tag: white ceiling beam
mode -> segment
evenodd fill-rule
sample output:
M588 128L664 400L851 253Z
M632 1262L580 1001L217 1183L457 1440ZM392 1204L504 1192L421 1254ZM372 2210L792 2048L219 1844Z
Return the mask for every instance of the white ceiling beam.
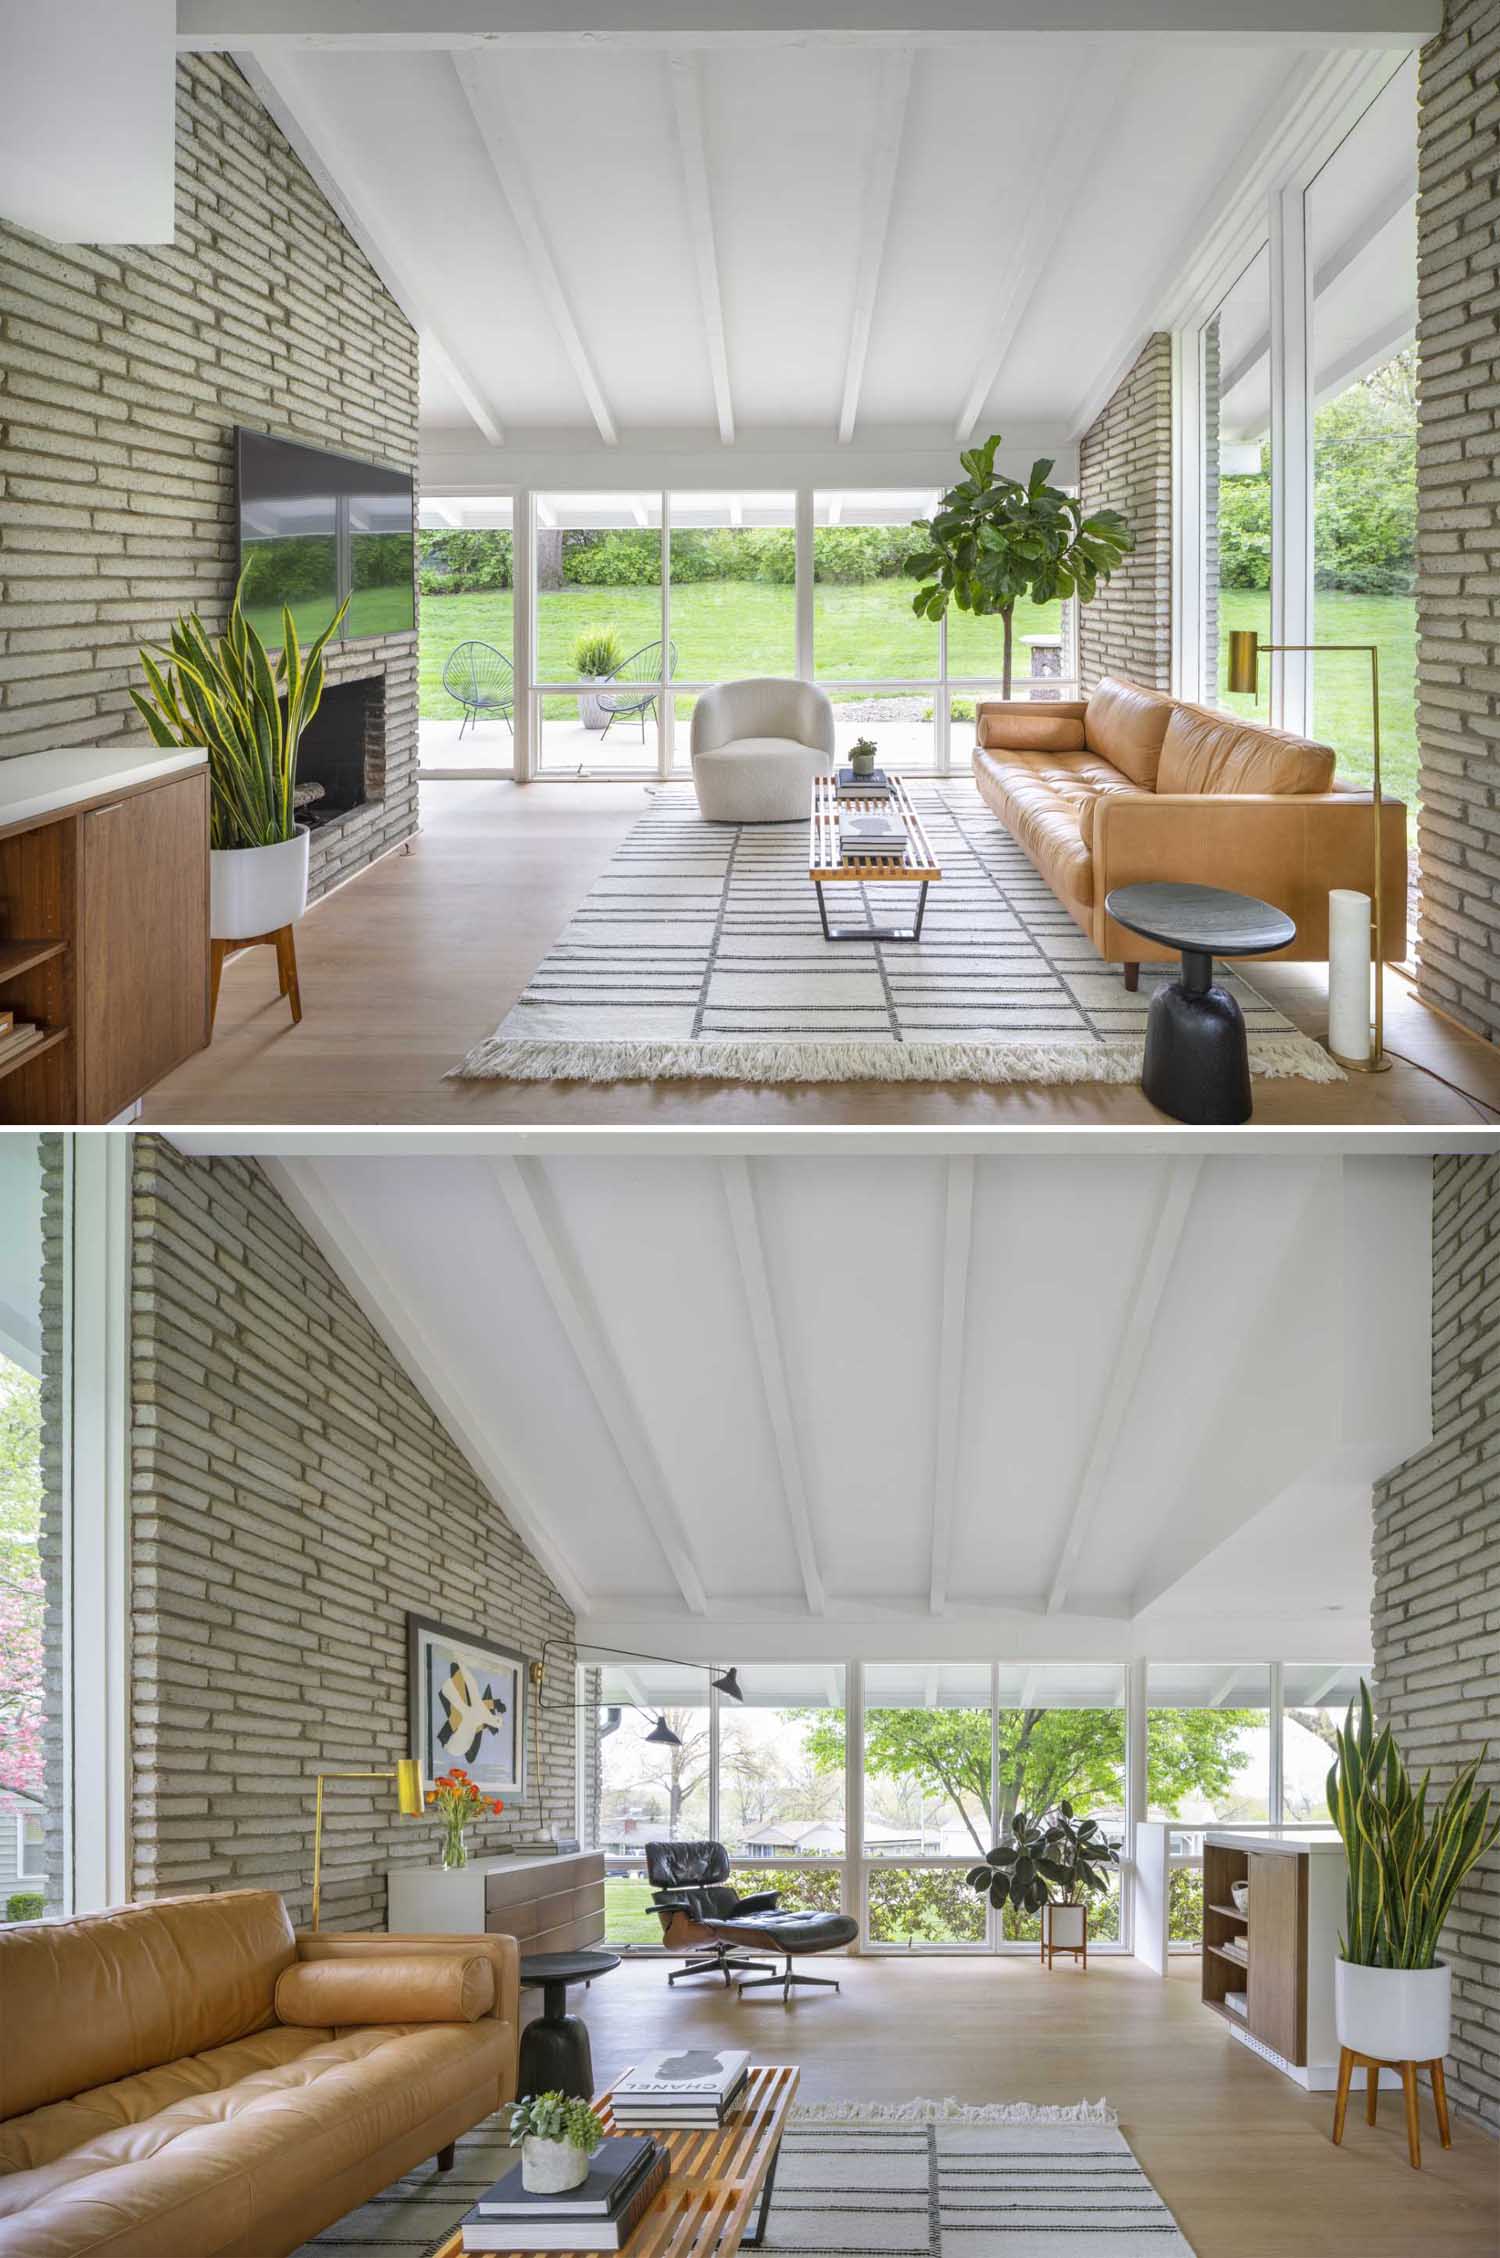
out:
M703 1581L664 1475L648 1440L591 1292L553 1211L538 1161L499 1156L491 1164L498 1193L520 1233L547 1298L569 1344L645 1518L655 1536L687 1608L694 1614L706 1614L709 1605Z
M480 57L463 53L453 56L453 69L510 212L537 289L581 389L600 438L609 447L615 444L618 436L613 417L575 319L540 216L520 152L520 143L500 76Z
M1211 1709L1223 1706L1227 1703L1236 1683L1238 1672L1232 1669L1215 1687L1206 1706Z
M940 1616L947 1606L962 1403L962 1385L966 1345L967 1290L971 1256L975 1163L972 1156L957 1156L947 1163L946 1171L930 1560L929 1611Z
M940 1673L938 1665L932 1664L925 1670L923 1680L922 1704L925 1709L935 1709L938 1704Z
M734 407L728 360L698 58L693 53L677 53L667 59L685 197L686 219L693 250L700 313L720 438L727 446L735 437Z
M849 444L854 434L889 231L914 65L914 54L908 49L898 49L881 56L879 86L872 119L872 153L866 191L838 427L839 443Z
M489 1407L480 1407L454 1377L451 1357L418 1317L415 1297L398 1285L359 1217L340 1191L340 1171L324 1162L266 1157L259 1163L270 1183L328 1262L454 1439L509 1521L577 1615L597 1608L570 1556L559 1546L555 1521L537 1507L528 1482L496 1440Z
M1441 28L1441 0L1257 0L1253 13L1239 0L926 0L915 10L911 0L820 0L811 20L806 0L716 0L711 13L702 0L426 0L416 20L409 0L177 0L178 44L191 51L267 42L338 44L400 50L449 46L564 46L607 39L635 45L737 45L748 39L832 43L911 36L914 18L927 41L1006 33L1155 33L1248 45L1295 41L1300 44L1417 45Z
M1007 262L1000 292L987 321L985 339L958 417L954 436L961 446L969 446L1033 299L1065 231L1097 186L1082 167L1065 176L1070 185L1061 185L1056 168L1039 161L1032 168L1033 185L1019 228L1005 243ZM1068 93L1069 131L1079 134L1079 146L1104 146L1113 122L1124 115L1133 83L1144 67L1139 52L1121 56L1092 47Z
M1328 1694L1340 1681L1344 1674L1345 1665L1340 1665L1330 1671L1316 1683L1312 1692L1306 1699L1291 1705L1295 1707L1314 1708L1323 1704Z
M842 1668L837 1665L828 1665L825 1670L824 1674L828 1705L834 1709L842 1709L845 1705L845 1688Z
M1200 1156L1168 1163L1150 1222L1146 1247L1126 1310L1108 1376L1047 1597L1048 1613L1058 1613L1064 1606L1098 1506L1105 1493L1119 1443L1185 1229L1203 1163Z
M238 64L257 97L284 135L418 334L422 350L439 360L450 386L489 446L501 446L505 438L501 421L482 384L445 335L442 308L429 293L401 249L401 218L387 207L365 153L355 148L320 106L298 72L294 55L276 51L237 55Z
M813 1536L807 1491L777 1321L748 1162L740 1155L723 1159L720 1170L746 1309L751 1328L767 1415L772 1431L781 1480L783 1503L800 1569L807 1609L812 1616L825 1613L826 1593Z

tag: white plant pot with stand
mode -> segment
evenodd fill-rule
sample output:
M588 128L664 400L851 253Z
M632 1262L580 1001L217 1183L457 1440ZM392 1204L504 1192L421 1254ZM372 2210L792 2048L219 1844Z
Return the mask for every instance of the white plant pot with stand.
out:
M1448 2051L1451 2022L1451 1968L1441 1960L1426 1970L1363 1966L1338 1958L1335 1962L1335 2022L1340 2045L1368 2059L1383 2063L1440 2061Z
M237 947L265 941L276 946L281 993L290 1000L294 1023L302 1016L292 929L307 909L310 831L299 825L290 839L256 847L210 850L212 974L212 1004L216 1011L223 961Z
M1088 1910L1086 1902L1048 1901L1041 1910L1041 1957L1050 1969L1056 1951L1070 1952L1087 1966Z

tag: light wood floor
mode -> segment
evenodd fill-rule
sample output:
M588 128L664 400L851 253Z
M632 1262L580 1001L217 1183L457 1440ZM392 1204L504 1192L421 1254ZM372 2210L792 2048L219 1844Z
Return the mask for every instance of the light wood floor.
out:
M1500 2149L1472 2123L1455 2120L1453 2149L1441 2151L1424 2093L1422 2171L1408 2166L1398 2094L1381 2096L1381 2121L1373 2132L1364 2125L1362 2095L1352 2108L1342 2150L1330 2144L1332 2095L1308 2095L1241 2045L1198 2004L1199 1962L1189 1955L1164 1982L1132 1960L1095 1959L1086 1974L1060 1966L1049 1975L1031 1960L824 1960L817 1971L840 1977L842 1994L809 1992L787 2008L776 1991L739 1998L716 1984L668 1986L666 1963L631 1961L568 2001L589 2023L597 2087L645 2052L697 2041L750 2046L760 2060L798 2062L802 2098L898 2101L919 2097L1058 2103L1105 2097L1118 2111L1123 2131L1199 2258L1491 2258L1500 2242Z
M445 1083L442 1076L503 1017L647 801L642 785L441 781L423 786L423 831L410 852L393 856L316 908L297 930L304 1020L295 1030L276 991L273 951L249 950L227 966L213 1046L157 1086L143 1111L156 1123L745 1125L794 1126L897 1124L978 1128L993 1125L1160 1124L1135 1086L810 1085L768 1088L698 1082L614 1085ZM1476 1127L1500 1118L1500 1053L1428 1011L1399 977L1387 980L1389 1048L1406 1054L1387 1075L1326 1086L1293 1080L1256 1083L1256 1121L1263 1125L1433 1124ZM1254 966L1255 983L1306 1032L1325 1032L1323 966Z

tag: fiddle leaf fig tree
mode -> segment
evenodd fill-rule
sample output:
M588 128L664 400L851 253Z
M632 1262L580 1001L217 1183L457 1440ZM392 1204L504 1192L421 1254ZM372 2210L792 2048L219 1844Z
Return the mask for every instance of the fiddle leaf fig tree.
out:
M1080 499L1048 483L1053 461L1037 459L1025 483L995 472L995 457L1002 438L993 433L982 446L960 454L965 477L945 494L932 520L913 522L930 537L930 549L912 558L910 568L922 583L912 601L915 614L936 622L952 604L977 616L999 617L1003 632L1003 696L1011 697L1015 605L1024 598L1041 605L1073 597L1086 605L1136 545L1134 534L1121 513L1107 507L1086 515Z

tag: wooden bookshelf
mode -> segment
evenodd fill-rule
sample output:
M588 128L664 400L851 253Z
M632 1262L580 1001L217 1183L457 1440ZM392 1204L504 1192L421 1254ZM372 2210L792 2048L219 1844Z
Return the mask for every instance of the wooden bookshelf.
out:
M1307 2052L1308 1856L1284 1844L1264 1852L1209 1840L1204 1848L1204 1926L1202 1964L1202 2001L1295 2067L1306 2065ZM1232 1903L1231 1884L1249 1883L1248 1911L1240 1913ZM1242 2017L1223 2004L1229 1991L1246 1993L1246 2012ZM1246 1948L1243 1960L1232 1948L1237 1944Z

